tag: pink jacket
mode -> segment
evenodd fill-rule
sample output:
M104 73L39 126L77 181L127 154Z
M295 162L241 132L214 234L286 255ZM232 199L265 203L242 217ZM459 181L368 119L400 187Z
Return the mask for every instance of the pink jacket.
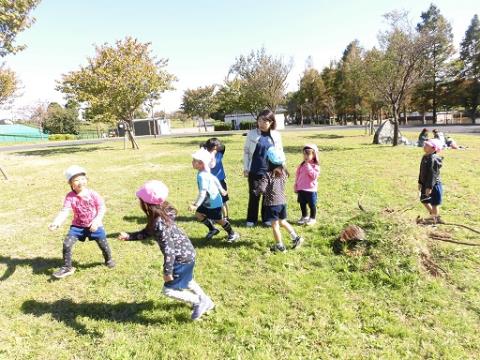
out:
M300 191L305 191L316 192L318 183L317 182L318 177L320 173L320 169L319 165L312 163L303 163L297 168L296 172L296 176L294 188L295 192Z

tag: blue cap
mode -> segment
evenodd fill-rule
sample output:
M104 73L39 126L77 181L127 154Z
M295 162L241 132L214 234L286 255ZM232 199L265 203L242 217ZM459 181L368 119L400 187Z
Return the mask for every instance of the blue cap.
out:
M286 160L285 155L282 151L274 147L270 147L267 151L267 158L272 164L276 165L280 165L284 164Z

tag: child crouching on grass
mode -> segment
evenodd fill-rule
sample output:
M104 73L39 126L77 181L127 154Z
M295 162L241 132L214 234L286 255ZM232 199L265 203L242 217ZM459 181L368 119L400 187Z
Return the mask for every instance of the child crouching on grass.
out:
M289 232L292 243L292 248L295 249L301 246L304 241L302 237L298 236L293 228L287 221L285 185L288 176L288 172L284 166L285 160L285 156L283 152L274 147L270 147L267 152L268 170L266 174L258 183L257 188L253 190L257 196L263 193L264 200L265 216L265 220L271 222L274 238L277 243L269 249L273 252L285 252L286 248L282 240L282 236L280 230L280 226L285 228Z
M73 274L75 269L72 265L72 251L75 244L79 240L83 242L87 239L96 241L103 255L106 266L110 268L115 267L115 262L112 258L111 250L107 241L106 234L102 222L106 210L104 201L100 195L94 191L87 188L87 181L86 170L81 167L76 165L71 165L65 172L65 176L70 186L71 190L66 196L64 201L63 208L48 227L52 231L58 229L68 216L71 211L73 211L73 220L68 233L63 243L63 257L64 265L57 271L53 273L53 277L59 279Z
M220 231L215 227L213 222L220 224L228 235L227 242L234 242L240 237L238 233L234 232L229 222L222 215L222 196L227 194L226 190L222 187L218 179L210 173L210 169L209 165L212 158L210 153L206 150L202 148L192 154L192 167L198 171L197 176L197 183L199 192L195 202L189 206L189 211L195 211L196 218L206 226L209 231L206 236L206 241L211 239Z
M147 225L143 230L131 233L121 232L117 239L122 240L142 240L153 236L157 242L164 257L163 274L164 282L163 293L169 297L193 305L192 320L198 320L204 314L213 309L215 305L193 278L193 272L195 264L195 250L187 235L173 222L177 212L166 200L168 193L168 188L160 181L152 180L145 183L136 193L139 199L141 208L147 216Z
M424 142L424 154L421 160L418 181L418 189L420 192L420 200L431 216L431 219L435 224L441 221L439 214L439 207L442 203L443 189L440 177L440 170L442 166L442 159L437 153L442 150L442 145L440 141L436 139L431 139Z

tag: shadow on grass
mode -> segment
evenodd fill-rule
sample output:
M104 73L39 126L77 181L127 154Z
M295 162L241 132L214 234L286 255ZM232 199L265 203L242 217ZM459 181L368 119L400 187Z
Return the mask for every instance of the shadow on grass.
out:
M60 147L50 148L38 150L23 151L12 153L14 154L24 156L51 156L59 154L69 154L85 152L85 153L89 152L93 152L101 150L103 151L114 150L116 149L112 147L102 147L72 146L69 147Z
M177 142L175 138L171 139L170 139L169 143L174 144L189 146L201 147L199 145L203 144L210 138L216 137L217 138L224 144L232 143L234 141L230 138L239 134L216 135L214 134L216 133L198 133L200 134L194 136L198 140L191 140L185 141L184 139L186 138L180 138ZM198 139L199 138L203 138L202 139Z
M46 258L40 257L19 259L13 258L6 256L0 256L0 264L5 264L7 268L3 275L0 277L0 281L3 281L9 278L15 271L18 266L30 266L34 274L40 274L51 275L53 271L51 269L57 268L63 265L63 260L59 258ZM91 268L96 266L103 265L103 263L99 262L84 264L78 264L74 261L74 266L81 269Z
M349 147L335 146L323 145L325 146L320 145L318 148L319 152L336 152L347 151L358 150L358 148ZM303 148L303 144L299 146L284 146L284 151L285 153L302 155Z
M34 300L29 300L24 302L21 307L22 312L26 314L31 314L38 317L49 314L56 320L63 323L82 335L91 335L102 338L103 334L95 330L90 330L84 325L77 321L77 317L87 317L94 320L106 320L121 323L134 323L144 325L164 324L172 320L170 316L162 319L154 319L143 316L141 312L155 309L153 301L148 301L136 303L128 303L124 302L113 304L94 302L75 303L70 299L62 299L54 302L41 302ZM184 314L174 314L173 317L179 322L185 322L190 321L189 317ZM184 307L184 305L179 303L166 304L167 310L172 310L180 306Z
M250 247L252 244L246 241L242 240L242 238L232 243L227 242L227 235L225 231L221 230L222 231L211 240L207 240L203 237L189 237L195 249L196 248L213 248L228 249L244 247Z
M125 221L129 222L134 223L145 226L147 219L146 221L146 216L130 216L128 215L121 218Z

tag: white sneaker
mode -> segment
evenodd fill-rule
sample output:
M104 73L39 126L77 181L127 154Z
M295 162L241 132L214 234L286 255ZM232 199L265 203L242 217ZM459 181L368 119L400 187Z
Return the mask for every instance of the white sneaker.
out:
M316 219L310 218L307 220L306 220L304 224L308 226L312 226L312 225L316 224Z
M247 220L246 225L246 227L251 228L255 226L255 223L253 222L248 222Z
M301 217L297 222L297 224L302 225L306 224L306 222L310 219L307 217Z

